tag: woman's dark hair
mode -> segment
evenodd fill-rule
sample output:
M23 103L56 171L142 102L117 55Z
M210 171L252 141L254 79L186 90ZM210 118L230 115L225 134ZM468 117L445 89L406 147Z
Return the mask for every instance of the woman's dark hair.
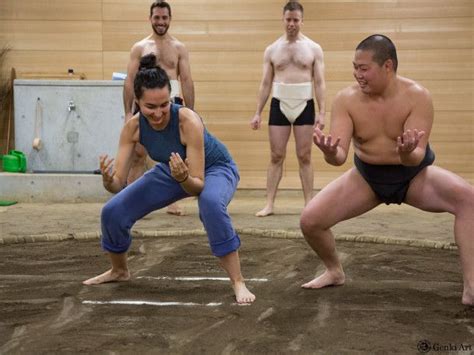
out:
M370 36L365 39L357 46L356 50L373 51L373 61L382 66L386 61L390 59L393 64L393 69L395 73L397 71L398 63L397 54L395 46L393 42L386 36L379 34L375 34Z
M134 82L134 92L136 99L140 99L142 97L144 89L151 89L168 87L168 88L171 93L171 87L170 80L167 74L161 67L156 64L156 54L151 53L142 57L140 61L139 69L135 77Z

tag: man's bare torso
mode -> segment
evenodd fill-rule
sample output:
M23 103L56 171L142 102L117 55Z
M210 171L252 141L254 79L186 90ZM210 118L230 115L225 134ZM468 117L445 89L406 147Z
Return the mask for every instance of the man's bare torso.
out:
M274 81L282 83L294 83L311 82L313 79L313 69L315 61L315 43L305 36L301 35L301 38L293 42L289 42L285 37L281 37L270 46L271 56L271 61L274 71Z
M161 41L156 41L150 36L137 43L141 49L141 53L140 58L148 54L153 53L157 56L157 62L167 73L171 79L177 80L179 73L178 67L179 59L179 50L180 42L173 37L169 36L169 38Z
M356 84L346 89L348 112L352 120L353 126L353 142L355 151L359 158L368 163L375 164L400 164L400 160L399 155L396 150L397 137L402 135L405 123L413 108L416 103L410 92L416 84L412 81L404 78L399 78L397 83L398 87L394 96L388 98L372 97L361 92L358 85Z

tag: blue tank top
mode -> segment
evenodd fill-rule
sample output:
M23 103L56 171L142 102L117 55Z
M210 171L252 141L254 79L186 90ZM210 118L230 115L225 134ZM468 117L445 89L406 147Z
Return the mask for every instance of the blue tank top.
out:
M182 106L172 103L170 109L170 120L167 126L162 130L156 130L151 127L147 119L140 113L139 120L139 141L146 149L150 157L154 160L159 162L168 164L171 153L175 152L179 154L184 161L186 158L186 147L180 142L179 119L179 110ZM232 161L232 157L223 143L209 133L204 126L204 139L205 169L217 163L227 163Z

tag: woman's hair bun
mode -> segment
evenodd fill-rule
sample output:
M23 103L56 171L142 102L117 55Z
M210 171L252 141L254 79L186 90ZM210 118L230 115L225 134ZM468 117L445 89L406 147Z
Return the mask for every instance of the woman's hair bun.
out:
M139 70L152 69L157 67L156 60L156 56L153 52L142 57L140 60Z

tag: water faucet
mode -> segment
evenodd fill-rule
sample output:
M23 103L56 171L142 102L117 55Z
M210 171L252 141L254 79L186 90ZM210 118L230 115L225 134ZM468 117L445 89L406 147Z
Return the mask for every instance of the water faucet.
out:
M70 102L69 100L68 107L68 111L70 112L76 109L76 107L75 103L71 100Z

